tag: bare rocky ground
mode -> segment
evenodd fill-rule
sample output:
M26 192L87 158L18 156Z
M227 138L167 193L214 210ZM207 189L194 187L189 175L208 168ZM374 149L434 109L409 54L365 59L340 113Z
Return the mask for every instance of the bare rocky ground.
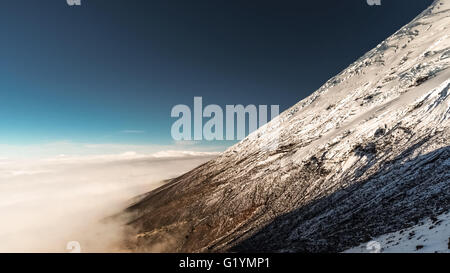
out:
M127 210L133 217L129 224L138 231L128 247L134 251L181 252L339 252L366 242L378 236L417 225L422 219L442 215L450 210L450 100L449 96L450 82L450 0L438 0L411 22L326 83L321 88L215 159L173 180L162 187L149 193Z

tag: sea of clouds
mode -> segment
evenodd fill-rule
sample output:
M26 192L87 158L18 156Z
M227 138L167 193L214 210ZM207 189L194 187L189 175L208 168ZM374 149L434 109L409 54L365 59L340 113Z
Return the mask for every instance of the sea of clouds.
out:
M60 156L47 159L16 159L0 158L0 252L68 252L67 243L76 241L80 244L82 252L115 252L128 251L123 243L128 235L126 219L119 217L112 220L110 216L120 212L133 202L133 198L162 185L163 181L177 176L215 157L217 153L196 152L166 151L148 155L141 155L134 152L128 152L115 155L93 156Z

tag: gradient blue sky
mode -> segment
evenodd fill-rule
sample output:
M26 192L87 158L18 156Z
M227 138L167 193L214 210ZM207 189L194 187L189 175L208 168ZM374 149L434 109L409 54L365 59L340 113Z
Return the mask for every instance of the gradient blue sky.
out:
M202 96L205 104L279 104L282 111L314 91L329 79L412 19L433 1L383 0L380 7L369 7L364 0L330 1L201 0L82 0L82 7L68 7L65 0L2 0L0 10L0 145L39 145L63 141L79 143L109 143L143 145L171 145L170 128L175 119L170 118L171 108L177 104L193 105L193 96ZM231 145L227 142L218 145Z

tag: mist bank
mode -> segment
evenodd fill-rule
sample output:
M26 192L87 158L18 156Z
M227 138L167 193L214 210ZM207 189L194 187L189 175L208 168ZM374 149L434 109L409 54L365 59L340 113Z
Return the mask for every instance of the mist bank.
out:
M166 180L177 176L215 157L216 153L176 152L169 151L151 155L142 155L132 152L116 155L73 157L60 157L36 160L16 160L0 159L0 216L2 224L0 228L0 252L70 252L66 249L68 242L79 242L82 252L116 252L127 251L123 244L127 234L124 223L127 219L112 219L108 217L117 213L129 205L133 198L158 187Z

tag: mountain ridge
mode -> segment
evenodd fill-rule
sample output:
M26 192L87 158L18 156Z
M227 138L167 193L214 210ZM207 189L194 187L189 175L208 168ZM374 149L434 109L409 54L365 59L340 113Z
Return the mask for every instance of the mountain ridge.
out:
M382 234L393 232L415 225L423 218L443 214L450 209L450 146L449 118L450 114L450 38L450 3L446 0L437 0L411 22L327 82L318 90L216 158L185 174L149 194L127 210L134 216L129 224L138 231L130 248L136 251L199 252L235 251L244 252L289 252L294 251L317 252L337 252L356 246Z

